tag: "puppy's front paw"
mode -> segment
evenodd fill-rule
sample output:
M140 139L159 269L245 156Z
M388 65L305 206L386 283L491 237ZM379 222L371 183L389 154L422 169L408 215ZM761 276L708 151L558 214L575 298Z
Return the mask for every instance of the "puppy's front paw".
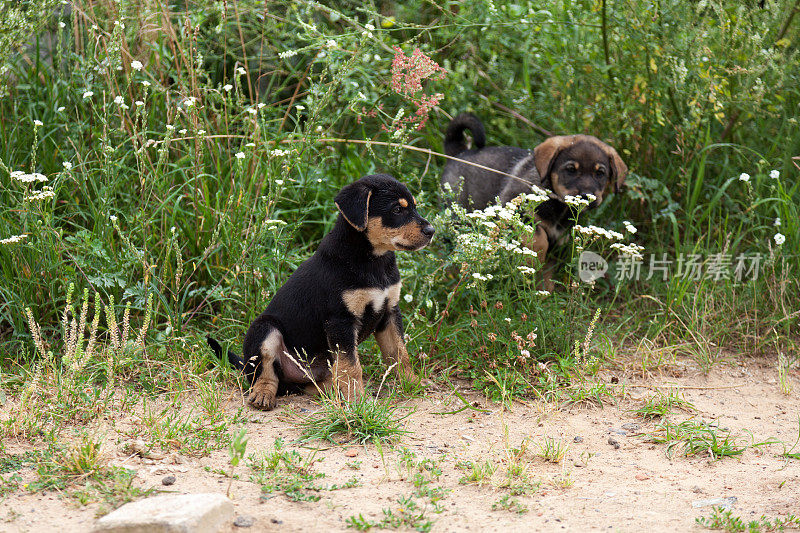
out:
M254 386L249 395L248 400L253 407L269 411L275 408L277 402L275 393L274 392L263 387L256 387Z

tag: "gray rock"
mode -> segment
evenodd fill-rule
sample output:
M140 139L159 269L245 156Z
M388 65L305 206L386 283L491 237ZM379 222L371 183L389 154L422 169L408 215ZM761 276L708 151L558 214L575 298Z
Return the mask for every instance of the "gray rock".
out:
M729 496L729 497L698 500L692 502L692 505L694 508L698 508L714 506L719 507L723 509L733 509L738 500L737 496Z
M241 515L237 516L233 523L235 527L248 528L254 525L255 521L254 517L247 515Z
M233 503L222 494L206 493L202 494L159 496L129 503L98 520L93 531L97 533L216 533L230 523L234 512Z
M613 437L609 437L608 440L608 444L614 447L614 449L619 449L620 447L620 445L618 441Z
M176 476L174 475L166 475L162 480L162 485L166 486L170 486L174 484L176 481Z
M575 436L573 440L576 443L582 443L584 439L580 436Z
M627 423L620 426L624 429L631 432L637 432L639 431L641 427L639 424L635 423Z

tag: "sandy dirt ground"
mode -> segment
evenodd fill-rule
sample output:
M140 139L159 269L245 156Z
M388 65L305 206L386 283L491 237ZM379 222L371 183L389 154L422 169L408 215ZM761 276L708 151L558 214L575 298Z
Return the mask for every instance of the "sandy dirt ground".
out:
M362 515L369 520L380 520L386 508L400 513L398 498L413 493L412 476L400 465L398 448L405 447L419 459L430 458L438 463L443 475L430 485L448 489L437 513L423 503L435 531L685 531L700 530L694 518L711 515L708 499L735 497L734 512L746 519L800 514L800 461L782 458L783 444L747 449L742 456L711 460L707 455L667 457L665 445L651 443L645 435L653 430L657 422L645 421L631 411L656 392L677 389L698 408L695 415L675 411L670 419L680 421L692 418L715 422L738 436L740 445L776 439L790 447L798 439L800 408L800 377L797 370L790 371L791 395L781 392L774 366L764 361L749 360L733 365L716 365L707 377L686 363L679 375L633 376L631 372L601 373L601 379L618 378L616 403L601 407L537 402L516 403L507 411L464 388L465 397L487 413L468 409L455 414L440 415L464 405L451 391L439 390L405 403L413 411L406 421L407 434L395 448L385 447L382 457L375 446L333 445L319 442L301 447L293 442L300 434L296 419L319 408L313 399L296 396L281 398L276 412L247 411L248 453L271 449L277 436L306 457L317 447L313 471L325 473L320 485L343 484L355 476L360 484L353 488L319 492L318 502L292 502L283 494L264 495L259 485L249 481L248 467L240 467L230 491L238 515L250 515L256 523L248 530L230 525L230 531L345 531L348 517ZM209 470L228 470L230 453L224 448L207 457L154 460L125 454L118 438L109 435L112 463L136 470L136 485L173 493L226 492L230 480ZM0 504L0 532L89 531L95 520L97 505L81 506L57 493L35 494L16 492ZM515 499L529 510L521 514L491 507L509 492L501 486L508 461L508 447L519 447L525 438L529 444L522 461L538 489ZM489 482L481 485L459 483L465 473L455 465L464 460L490 461L499 468ZM547 436L569 446L560 464L546 462L536 454ZM229 403L231 411L241 405L241 393L231 390ZM27 446L8 442L6 446L10 453L23 452ZM170 473L176 475L175 485L164 487L161 479ZM619 443L618 449L608 442L610 437Z

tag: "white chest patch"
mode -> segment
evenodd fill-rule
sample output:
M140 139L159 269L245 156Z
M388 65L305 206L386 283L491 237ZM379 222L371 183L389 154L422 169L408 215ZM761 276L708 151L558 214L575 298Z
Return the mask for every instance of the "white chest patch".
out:
M383 310L384 306L393 307L399 302L401 285L399 282L384 289L374 288L356 289L344 291L343 296L343 300L348 310L355 316L359 318L363 316L368 305L375 311Z

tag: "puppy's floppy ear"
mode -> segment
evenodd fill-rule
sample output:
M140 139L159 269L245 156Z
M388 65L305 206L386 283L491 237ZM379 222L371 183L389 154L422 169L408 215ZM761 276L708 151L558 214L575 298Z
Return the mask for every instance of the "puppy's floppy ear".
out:
M367 226L369 207L369 201L373 190L360 181L358 181L343 188L338 194L335 199L335 204L340 212L347 222L357 230L363 232Z
M555 136L549 138L534 148L534 163L541 179L543 184L550 184L550 172L551 166L559 152L560 152L571 144L574 136Z
M600 141L603 150L609 158L612 172L612 176L610 177L608 189L613 182L614 192L618 193L625 181L628 172L628 168L614 148Z

